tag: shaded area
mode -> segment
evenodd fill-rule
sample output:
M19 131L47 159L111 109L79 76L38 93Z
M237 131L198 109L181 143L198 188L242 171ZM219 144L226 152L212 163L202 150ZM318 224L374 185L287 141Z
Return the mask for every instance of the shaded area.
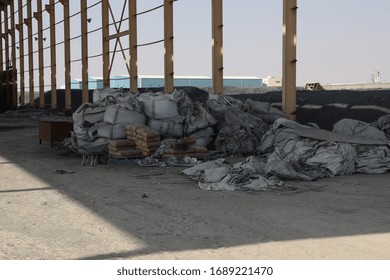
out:
M390 233L389 214L390 184L389 175L358 175L325 179L315 182L288 182L291 191L277 192L207 192L196 188L195 183L180 175L182 168L143 168L131 162L109 161L107 165L98 165L92 168L80 166L81 158L70 155L62 150L51 149L48 145L38 145L38 131L35 124L28 120L0 118L0 127L23 128L0 131L0 156L5 158L0 164L2 177L0 192L5 202L1 209L3 219L16 220L22 224L12 230L39 239L42 235L46 236L45 244L51 244L47 258L69 258L86 259L135 258L163 252L177 252L197 250L215 250L253 244L253 255L261 259L262 254L258 247L269 242L320 239L334 237L384 233ZM299 93L298 118L313 122L317 119L327 126L353 112L353 106L362 105L390 108L388 91L372 92L350 92L338 94L310 92ZM60 193L86 208L85 212L92 212L112 225L103 232L94 229L102 226L83 219L84 210L71 217L65 217L65 211L44 208L51 204L59 208L59 201L50 192ZM21 172L16 170L6 181L3 171L11 167L10 163L36 176L51 187L36 184L29 190L30 182L13 184L13 180L20 180ZM146 245L142 248L129 249L132 241L121 243L111 236L116 228ZM281 93L266 93L239 97L278 103ZM360 113L357 119L366 120L379 114L385 114L384 110L358 109L368 113ZM24 204L20 198L39 202L43 196L45 201L35 210L32 204ZM379 245L373 240L368 240L367 246L378 249L388 244L390 240L385 240ZM207 93L195 90L191 95L194 100L207 97ZM13 206L27 217L20 217L13 212L7 211L7 205ZM64 220L75 221L69 227L77 233L71 236L69 228L64 228ZM364 244L352 244L350 249L364 252ZM389 258L389 252L379 251L375 257L380 258ZM32 230L26 225L30 222L38 225L41 230ZM318 105L317 109L301 110L304 105ZM50 220L39 218L42 213L49 213ZM60 173L55 170L68 170L75 174ZM3 225L0 237L9 228ZM83 249L77 250L77 244L81 244ZM211 253L202 258L213 258ZM307 258L316 254L308 252ZM53 234L47 237L47 230ZM342 250L335 245L334 250ZM39 247L44 245L33 243ZM343 104L336 106L328 104ZM63 207L69 208L70 204Z
M145 244L145 248L132 250L124 249L130 245L125 243L117 244L111 237L109 229L100 234L92 234L89 227L97 227L101 225L90 225L82 219L83 213L71 218L76 221L73 226L78 230L78 236L67 236L69 230L63 230L64 213L60 212L49 221L37 221L43 232L49 229L57 233L44 241L49 243L52 238L53 252L62 252L48 257L56 258L104 259L111 258L133 258L163 252L175 252L204 249L210 250L252 244L256 246L269 242L370 234L390 232L389 214L390 184L389 175L364 176L360 175L323 180L316 182L288 182L298 191L245 193L241 192L206 192L195 187L195 183L180 175L182 168L143 168L133 164L120 164L108 161L108 165L99 165L93 168L80 166L80 157L65 157L63 151L51 149L48 145L37 145L37 129L24 129L0 134L0 155L47 183L59 193L63 194L110 223L114 227L140 240ZM56 169L71 170L74 174L55 174ZM31 199L39 199L39 192L27 192ZM73 254L74 245L81 243L83 250ZM46 195L47 205L59 203ZM34 210L28 205L21 205L27 214ZM110 245L98 243L104 239L118 249L111 249ZM389 257L388 252L377 256ZM260 258L262 254L260 250L256 255ZM203 255L206 259L213 255ZM30 235L39 234L34 231Z
M9 131L23 129L31 127L29 126L0 126L0 132L5 132Z

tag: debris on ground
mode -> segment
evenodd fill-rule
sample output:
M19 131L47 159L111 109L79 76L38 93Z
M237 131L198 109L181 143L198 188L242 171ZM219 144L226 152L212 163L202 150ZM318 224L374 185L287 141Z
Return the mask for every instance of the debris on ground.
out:
M284 186L283 180L294 180L313 181L321 178L358 173L384 173L390 171L390 152L389 148L390 132L390 116L384 116L372 123L368 123L351 119L343 119L336 123L331 131L322 129L313 123L303 125L289 119L279 110L266 103L248 99L244 101L227 96L210 94L208 99L192 101L185 92L176 90L171 95L163 92L153 93L133 94L122 90L106 89L93 95L95 103L84 104L73 114L74 128L71 142L74 149L80 153L94 155L107 152L112 156L121 158L132 157L144 157L137 162L142 166L191 166L182 173L198 181L198 187L207 190L262 190L277 189ZM222 159L227 156L250 156L245 160L232 166ZM211 155L216 155L220 158L207 162Z

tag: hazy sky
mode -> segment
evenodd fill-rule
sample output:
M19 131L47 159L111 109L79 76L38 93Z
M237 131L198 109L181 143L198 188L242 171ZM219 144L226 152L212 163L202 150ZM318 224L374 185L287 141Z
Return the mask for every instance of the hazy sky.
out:
M298 86L307 82L338 83L369 82L373 73L379 70L384 81L390 81L390 35L388 29L390 25L390 0L298 0L298 55L297 74ZM282 62L282 0L224 0L224 74L228 76L281 76ZM175 75L204 75L211 76L211 0L178 0L174 5L174 43ZM163 8L138 17L138 26L139 44L163 39ZM139 48L139 75L162 75L164 70L163 60L164 46L160 44ZM101 33L97 32L89 35L90 55L101 53ZM101 23L100 4L88 11L92 21L88 26L89 30L99 27ZM101 58L90 59L90 76L102 76ZM138 0L138 12L163 4L163 0ZM112 74L126 74L122 56L118 52ZM72 59L80 58L80 39L72 41ZM110 0L118 21L124 0ZM80 34L79 15L72 18L72 37ZM59 85L63 79L61 71L63 46L59 45L58 50L59 57L58 66ZM81 78L80 63L72 63L72 78ZM72 14L79 10L79 1L70 0ZM62 26L57 26L57 41L63 41ZM63 9L57 4L58 22ZM123 48L128 47L128 41L123 39ZM95 4L98 0L89 0L88 5ZM126 21L121 30L128 29ZM44 55L49 58L49 49ZM48 59L44 65L51 64ZM46 14L44 21L49 19Z

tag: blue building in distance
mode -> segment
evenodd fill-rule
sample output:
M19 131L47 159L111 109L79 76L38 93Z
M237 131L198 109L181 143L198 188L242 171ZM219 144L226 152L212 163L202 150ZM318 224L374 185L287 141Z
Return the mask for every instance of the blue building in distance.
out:
M102 89L104 88L103 83L103 78L97 77L90 77L88 80L88 89L91 90L98 89ZM82 80L80 79L73 79L71 82L71 89L82 89Z
M225 76L224 79L224 86L241 87L258 88L263 86L263 79L256 77ZM187 87L185 86L202 87L212 87L212 78L205 76L174 76L174 86L180 86ZM138 88L143 88L164 87L164 76L140 75L137 82L138 84ZM110 82L110 88L130 88L130 81L129 76L125 75L116 75L111 77ZM88 84L90 89L103 89L103 78L91 77L90 76ZM73 79L72 82L72 89L82 89L82 84L80 79Z

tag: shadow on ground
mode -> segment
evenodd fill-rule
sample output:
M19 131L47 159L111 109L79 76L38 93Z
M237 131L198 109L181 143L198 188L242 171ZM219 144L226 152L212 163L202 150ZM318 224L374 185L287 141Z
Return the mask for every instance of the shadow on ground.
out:
M142 241L145 245L142 249L106 251L98 254L79 253L78 259L102 259L131 258L163 252L174 252L205 249L210 250L271 242L389 233L390 229L390 209L389 205L390 193L390 175L358 175L345 177L331 178L315 182L287 182L295 187L296 191L246 193L242 192L207 192L196 188L196 184L180 174L183 168L163 167L143 168L134 164L109 161L107 165L87 166L80 166L81 158L72 156L62 150L51 149L49 144L39 145L37 126L29 124L24 129L0 131L0 155L5 159L0 164L0 169L9 164L14 164L47 183L50 187L35 186L23 187L16 185L11 188L0 187L0 196L17 193L26 195L48 189L55 189L107 221L115 228ZM22 127L26 125L23 121L2 119L0 122ZM74 173L55 173L56 169L70 170Z

